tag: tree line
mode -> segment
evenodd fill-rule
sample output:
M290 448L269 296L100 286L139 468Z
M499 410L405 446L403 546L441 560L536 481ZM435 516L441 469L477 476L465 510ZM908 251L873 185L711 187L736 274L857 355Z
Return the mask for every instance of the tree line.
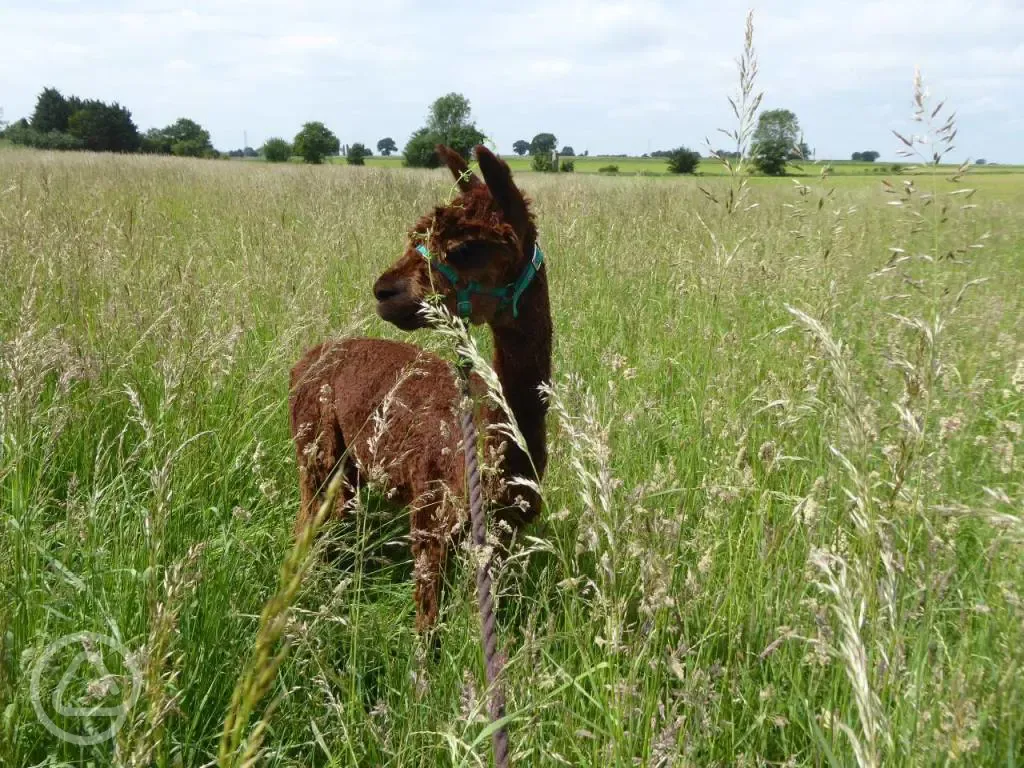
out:
M286 162L296 155L308 163L321 163L329 157L343 155L350 165L361 165L374 152L362 143L345 144L321 121L306 122L291 140L272 136L258 150L248 147L222 154L213 147L209 132L193 120L183 117L163 128L153 128L141 134L128 109L120 104L63 95L54 87L46 87L39 95L32 115L6 127L0 122L3 137L16 144L44 149L136 152L206 158L221 157L262 157L271 162ZM412 133L401 152L403 164L408 167L434 168L441 164L434 147L444 143L468 159L474 146L485 141L486 136L476 125L468 98L454 91L438 98L430 105L424 125ZM812 153L803 138L798 119L790 109L775 109L761 113L752 139L749 159L756 170L767 175L784 175L789 164L811 158ZM518 139L511 147L518 156L530 155L534 171L554 172L574 170L575 149L566 143L557 152L558 140L554 133L540 132L530 140ZM665 159L669 172L681 174L696 173L701 153L682 145L674 149L651 152L650 157ZM377 152L387 157L400 151L393 137L384 137L376 143ZM880 155L874 151L852 152L853 161L874 162ZM739 151L715 150L711 153L720 158L738 158Z

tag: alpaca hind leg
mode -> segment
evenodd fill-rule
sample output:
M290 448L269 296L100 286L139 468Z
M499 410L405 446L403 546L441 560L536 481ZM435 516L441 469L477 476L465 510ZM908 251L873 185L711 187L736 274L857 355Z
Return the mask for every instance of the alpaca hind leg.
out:
M343 436L337 426L328 426L311 439L297 442L300 468L300 512L296 521L294 533L298 535L304 527L312 522L326 499L328 487L335 472L340 471L346 475L328 519L341 519L356 487L352 480L359 477L351 457L347 455Z

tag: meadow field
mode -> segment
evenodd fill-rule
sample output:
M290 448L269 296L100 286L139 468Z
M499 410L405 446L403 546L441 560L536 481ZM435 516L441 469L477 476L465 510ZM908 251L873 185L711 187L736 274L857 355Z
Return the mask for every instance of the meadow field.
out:
M499 567L500 624L514 766L1017 766L1024 759L1024 174L883 176L757 180L523 174L517 179L533 199L548 266L556 331L545 512ZM291 548L299 490L287 413L288 371L306 346L347 334L410 338L375 317L371 285L402 252L408 227L452 191L446 173L372 167L306 166L4 150L0 158L0 766L199 766L217 763L229 711L242 746L219 764L286 766L483 766L491 763L472 571L464 554L451 574L435 651L414 634L406 513L371 493L332 535L347 549L336 566L317 561L283 603L279 574ZM112 716L90 709L127 700L114 739L104 738ZM417 331L416 342L451 356L432 331ZM253 695L252 676L263 676L268 695Z
M619 175L671 176L667 169L667 162L664 158L605 156L577 156L561 158L573 161L575 173L597 173L610 166L617 166ZM791 164L787 173L793 177L817 177L825 164L829 165L834 176L893 175L893 165L904 167L908 164L902 160L897 163L879 160L873 163L845 160L821 160ZM726 176L729 172L718 159L703 157L695 173L700 176ZM974 174L1011 174L1024 173L1024 166L1012 165L988 164L972 168ZM389 157L373 156L365 159L366 166L380 168L401 168L403 161L401 155L393 155ZM513 171L518 173L531 172L531 158L508 154L506 159ZM941 165L934 168L923 168L923 172L951 175L957 168L953 165ZM343 164L347 162L343 157L332 158L331 162Z

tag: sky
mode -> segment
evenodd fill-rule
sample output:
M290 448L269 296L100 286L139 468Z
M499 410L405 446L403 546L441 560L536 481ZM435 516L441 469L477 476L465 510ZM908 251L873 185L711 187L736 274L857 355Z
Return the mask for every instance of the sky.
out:
M361 142L375 148L378 139L391 135L400 147L424 121L431 101L454 90L469 98L478 127L507 154L516 140L549 131L578 152L635 154L684 145L701 149L707 136L716 147L729 143L715 130L735 126L727 98L737 89L736 59L742 52L744 20L750 1L637 0L633 1L518 0L514 2L395 0L278 0L175 2L167 0L2 0L0 7L0 108L8 121L30 115L40 89L52 85L64 93L127 105L142 131L188 116L208 129L218 150L260 145L268 136L292 137L306 120L322 120L346 143ZM935 103L943 99L958 115L959 136L953 158L1024 163L1024 0L766 0L752 6L763 108L789 108L797 114L807 142L819 158L845 158L853 151L874 150L893 160L900 145L890 131L911 132L913 70L919 66Z

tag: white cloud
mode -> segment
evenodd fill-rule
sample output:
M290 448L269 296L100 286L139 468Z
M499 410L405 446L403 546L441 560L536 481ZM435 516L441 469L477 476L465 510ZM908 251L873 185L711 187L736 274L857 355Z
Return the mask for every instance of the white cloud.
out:
M721 0L711 5L688 0L523 0L516 4L455 0L442 6L422 0L331 1L194 0L174 9L163 0L88 0L74 5L7 0L0 10L0 100L8 119L29 113L42 86L55 85L61 91L126 103L143 129L188 115L208 127L220 148L238 146L244 129L254 144L273 134L292 136L304 120L323 119L345 141L371 143L388 134L401 143L421 122L431 99L454 89L470 97L479 123L507 152L514 140L549 130L578 149L629 153L684 144L694 145L731 121L726 96L735 90L735 59L740 53L747 0ZM1024 162L1024 139L1009 124L1024 111L1024 6L1017 0L986 0L968 4L958 0L765 0L756 10L755 35L766 105L794 108L818 153L840 156L870 146L891 155L890 128L903 126L909 113L913 67L920 64L931 87L964 117L959 139L964 153Z

